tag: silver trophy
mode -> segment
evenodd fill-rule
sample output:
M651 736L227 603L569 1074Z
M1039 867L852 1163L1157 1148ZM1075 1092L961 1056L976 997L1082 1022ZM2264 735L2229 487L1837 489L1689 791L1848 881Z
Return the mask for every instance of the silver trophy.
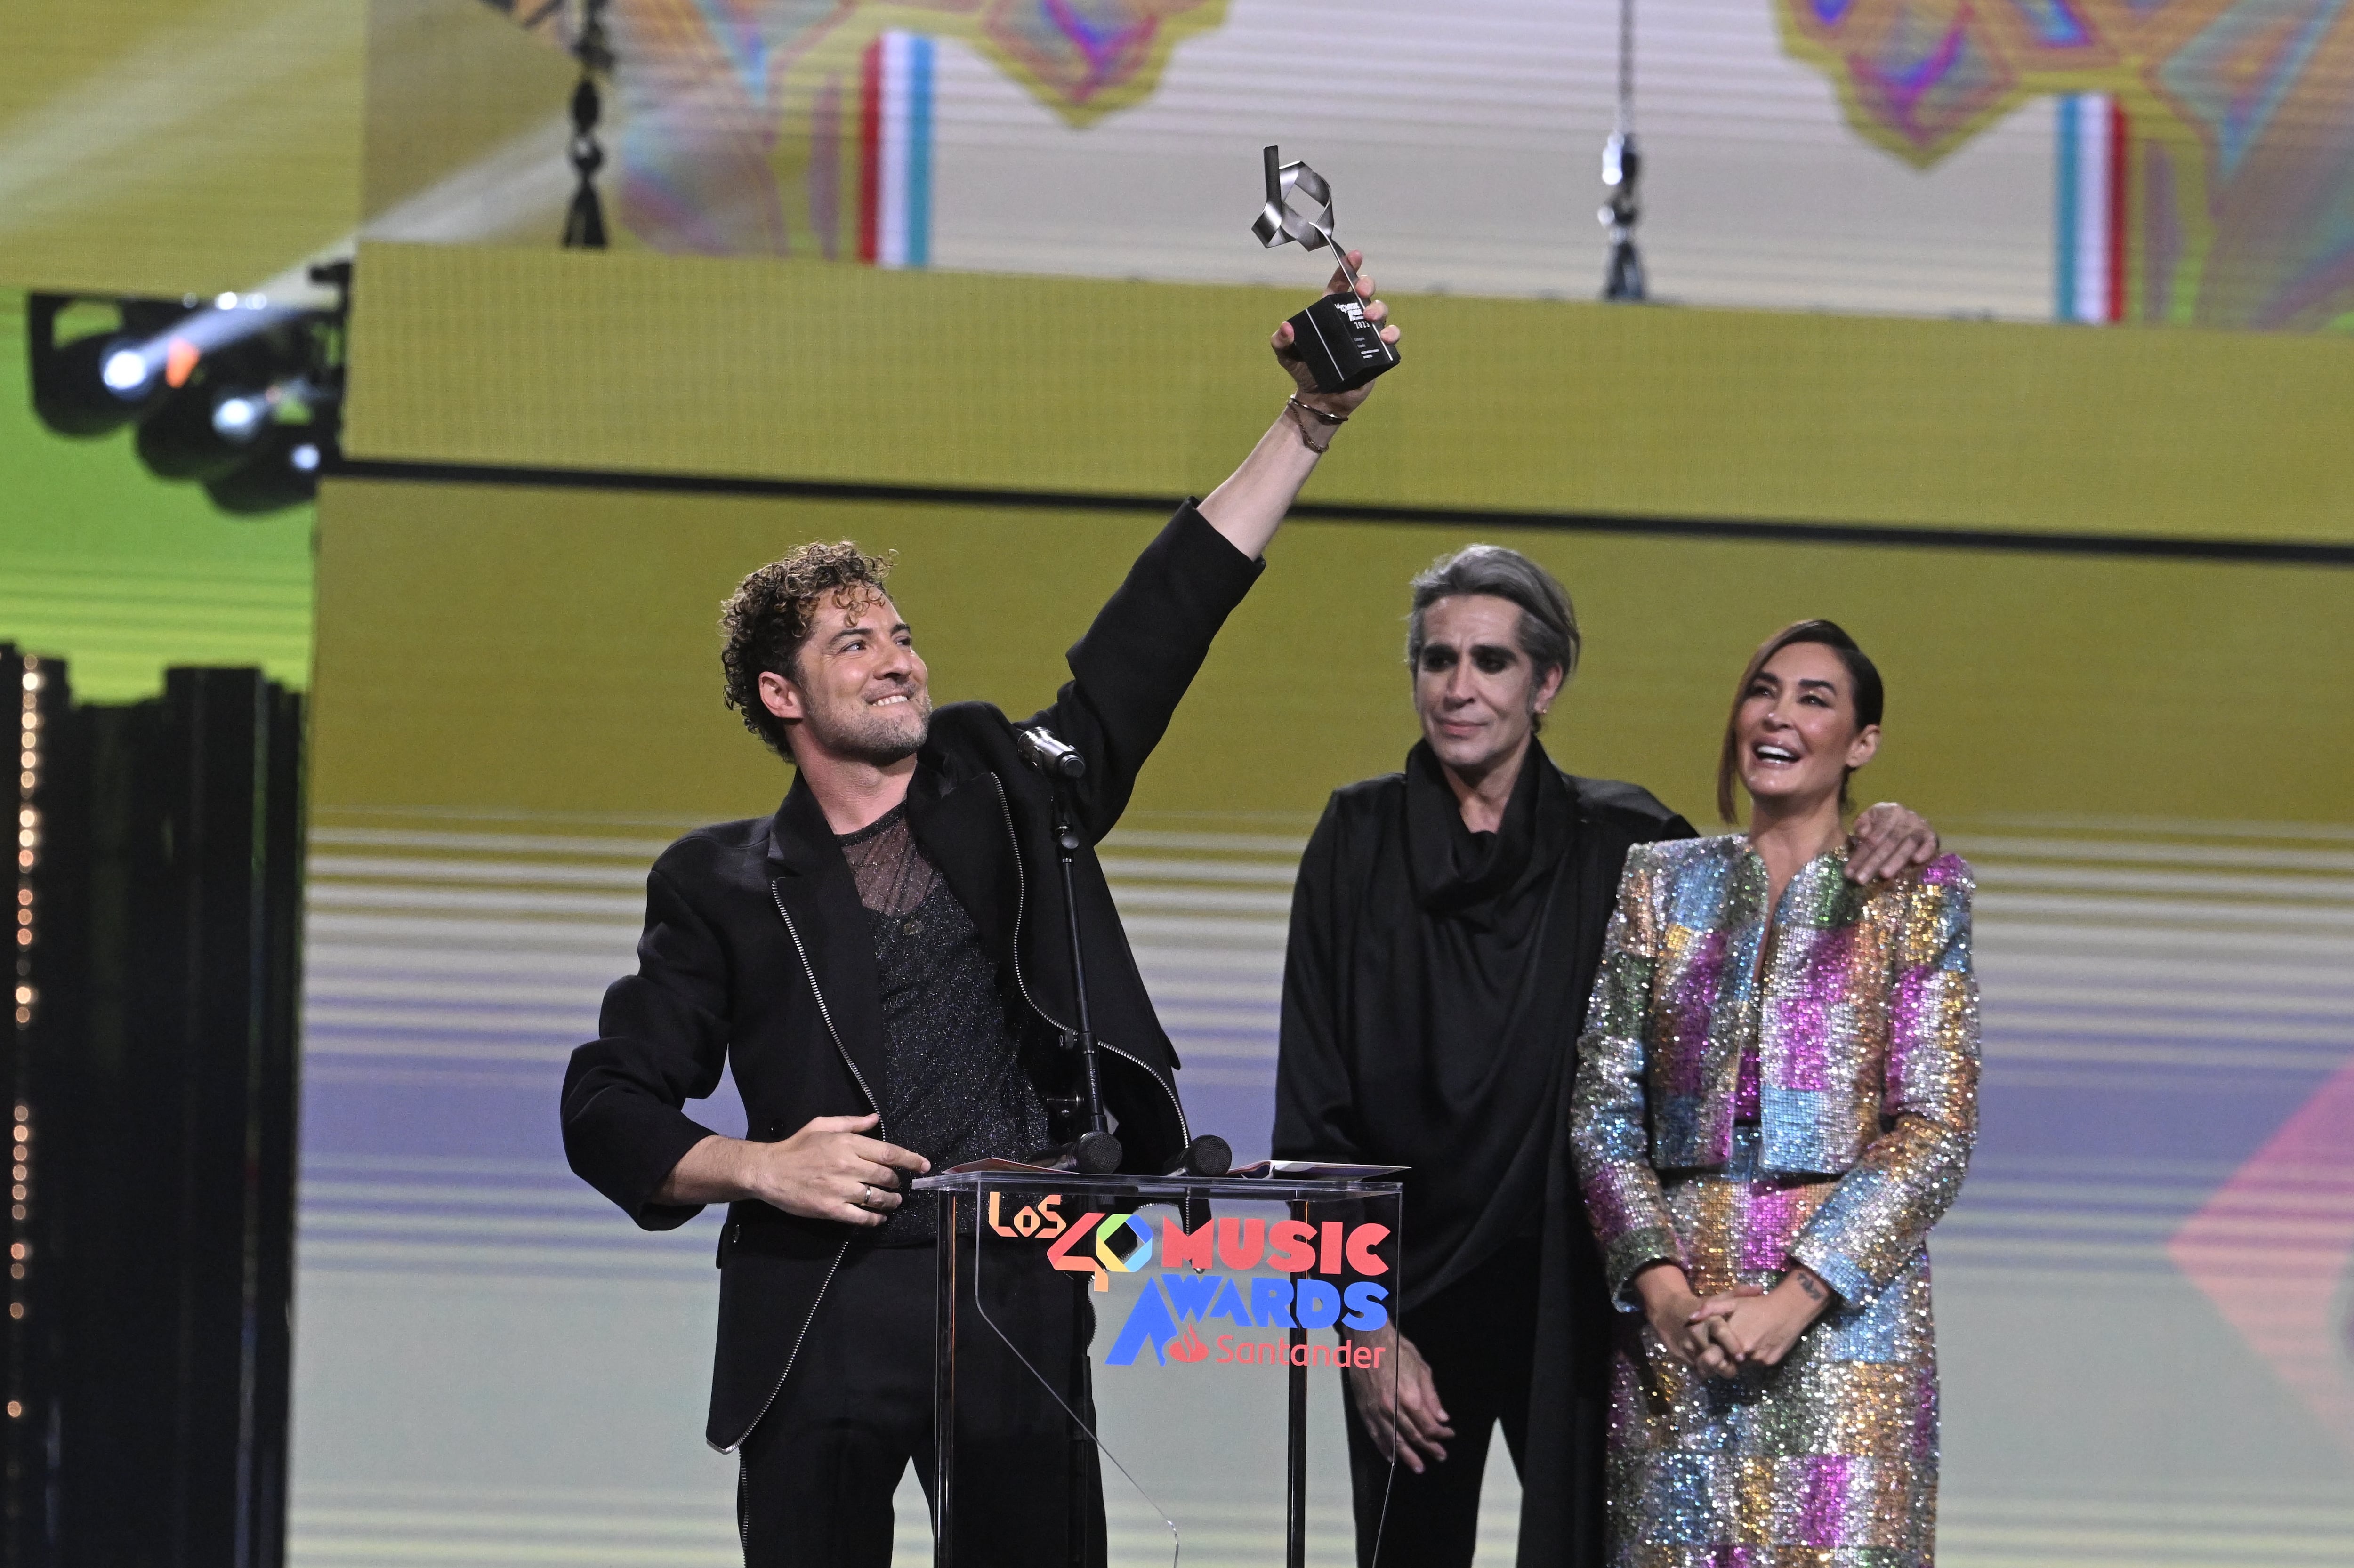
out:
M1303 162L1281 164L1277 145L1263 149L1267 199L1252 228L1263 246L1271 249L1295 241L1305 249L1330 249L1347 284L1346 291L1330 294L1291 317L1296 350L1310 368L1320 392L1340 392L1360 387L1401 362L1396 348L1382 340L1378 324L1369 320L1358 293L1358 280L1333 232L1333 208L1330 184Z

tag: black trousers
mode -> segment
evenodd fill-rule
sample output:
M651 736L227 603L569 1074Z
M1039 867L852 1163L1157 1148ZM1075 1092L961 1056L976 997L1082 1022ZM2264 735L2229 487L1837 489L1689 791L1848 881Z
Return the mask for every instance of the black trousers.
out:
M934 1398L936 1255L934 1247L853 1247L826 1289L782 1390L739 1451L738 1520L747 1568L889 1568L894 1531L893 1497L911 1460L928 1499L936 1499ZM956 1435L952 1492L956 1568L1087 1568L1103 1561L1104 1515L1096 1450L1072 1423L1064 1404L1093 1423L1084 1358L1093 1317L1082 1296L1087 1277L993 1266L983 1290L989 1319L1005 1331L1002 1340L975 1313L970 1240L960 1259Z
M1500 1425L1517 1469L1523 1469L1535 1339L1537 1280L1532 1244L1490 1259L1429 1300L1401 1315L1400 1330L1428 1362L1439 1400L1456 1434L1443 1461L1428 1461L1420 1475L1383 1457L1357 1417L1352 1402L1345 1400L1359 1564L1372 1568L1469 1568L1476 1549L1479 1496L1492 1434Z

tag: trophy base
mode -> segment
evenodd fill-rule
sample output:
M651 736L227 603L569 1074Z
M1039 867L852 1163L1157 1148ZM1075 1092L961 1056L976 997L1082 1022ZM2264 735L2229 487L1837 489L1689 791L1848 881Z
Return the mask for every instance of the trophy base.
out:
M1326 296L1291 318L1295 350L1310 369L1320 392L1330 393L1352 390L1364 385L1400 362L1396 348L1381 341L1379 327L1365 318L1363 306L1352 292L1340 292Z

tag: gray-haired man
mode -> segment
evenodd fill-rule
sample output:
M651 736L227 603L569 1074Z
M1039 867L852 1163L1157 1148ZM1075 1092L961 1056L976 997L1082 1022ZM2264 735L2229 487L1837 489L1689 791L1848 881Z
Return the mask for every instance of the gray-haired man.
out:
M1394 1338L1400 1375L1395 1410L1354 1383L1349 1434L1361 1563L1383 1563L1439 1568L1471 1563L1488 1443L1500 1423L1524 1486L1518 1561L1526 1567L1602 1563L1606 1370L1614 1324L1565 1138L1575 1049L1623 863L1632 844L1694 834L1691 826L1637 785L1574 777L1553 766L1535 734L1576 664L1581 641L1571 603L1559 584L1532 560L1500 546L1470 546L1414 579L1408 653L1423 736L1400 772L1337 789L1307 848L1295 891L1284 981L1275 1155L1406 1165L1402 1320L1376 1338ZM1936 836L1909 810L1882 804L1860 819L1850 874L1864 881L1934 857Z

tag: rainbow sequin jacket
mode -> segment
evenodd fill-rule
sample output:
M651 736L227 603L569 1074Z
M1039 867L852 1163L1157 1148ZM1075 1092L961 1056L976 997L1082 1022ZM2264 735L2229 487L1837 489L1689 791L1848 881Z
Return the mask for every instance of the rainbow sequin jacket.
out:
M1582 1182L1615 1299L1632 1308L1631 1276L1649 1262L1686 1259L1661 1194L1659 1172L1721 1168L1731 1154L1740 1059L1755 1035L1761 1164L1766 1172L1839 1177L1788 1252L1856 1306L1868 1302L1914 1256L1959 1190L1975 1135L1979 1055L1978 995L1969 950L1972 881L1966 862L1948 854L1912 874L1864 888L1846 880L1843 848L1810 861L1784 891L1770 970L1759 981L1757 958L1766 932L1766 867L1741 834L1638 845L1629 854L1580 1048L1571 1128Z

